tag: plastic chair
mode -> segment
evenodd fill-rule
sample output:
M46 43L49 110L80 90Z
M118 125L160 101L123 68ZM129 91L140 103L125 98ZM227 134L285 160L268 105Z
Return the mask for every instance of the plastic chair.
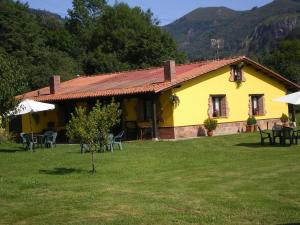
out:
M54 145L56 148L56 144L57 132L54 132L50 135L48 135L46 136L44 144L45 144L45 147L49 147L53 148Z
M282 132L281 138L280 139L280 143L285 145L286 144L286 140L289 140L290 146L293 142L294 137L293 133L294 133L292 128L287 127L283 127L281 132Z
M114 150L113 145L114 135L112 134L108 134L107 143L107 149L111 151L112 153Z
M80 150L81 154L82 154L89 150L89 146L81 141L80 144Z
M32 140L29 134L23 134L23 136L26 142L26 149L32 151L34 148L36 143L33 141Z
M295 142L296 145L298 145L298 139L300 139L300 130L296 130L294 131L293 132L293 138Z
M268 131L263 131L260 127L259 125L258 128L260 133L261 139L261 144L263 145L265 140L268 139L270 144L272 144L272 142L271 133L267 132Z
M120 150L123 150L122 143L122 139L124 135L125 132L123 131L125 130L121 131L118 135L114 136L113 141L113 145L116 144L118 145Z
M275 125L272 129L273 138L272 141L274 145L276 142L276 138L280 139L279 140L279 142L281 142L282 130L282 126L280 125Z
M27 141L25 136L26 134L22 132L23 133L20 133L21 142L24 148L26 147Z

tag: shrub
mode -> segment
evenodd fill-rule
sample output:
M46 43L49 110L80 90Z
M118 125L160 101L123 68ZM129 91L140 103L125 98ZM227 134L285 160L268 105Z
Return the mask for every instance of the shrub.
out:
M255 117L253 116L252 116L248 118L247 121L247 125L250 125L248 126L252 125L256 125L257 123L257 121Z
M217 123L217 120L211 118L207 118L204 122L204 126L208 131L212 131L216 129L218 121Z
M289 117L285 114L284 115L284 112L280 118L281 122L284 123L288 122L289 121Z

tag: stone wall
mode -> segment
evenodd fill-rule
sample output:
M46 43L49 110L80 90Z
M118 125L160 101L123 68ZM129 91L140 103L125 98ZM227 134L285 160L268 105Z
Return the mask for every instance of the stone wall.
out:
M194 126L188 126L164 128L159 128L159 135L160 139L169 139L190 138L197 137L206 135L206 132L203 126L204 125L196 125ZM247 122L244 121L240 122L222 123L218 124L217 128L214 132L214 135L218 135L233 134L243 132L247 131L246 130L246 123ZM277 124L281 124L280 119L268 119L264 120L257 120L257 124L263 129L270 129L274 126L275 122Z

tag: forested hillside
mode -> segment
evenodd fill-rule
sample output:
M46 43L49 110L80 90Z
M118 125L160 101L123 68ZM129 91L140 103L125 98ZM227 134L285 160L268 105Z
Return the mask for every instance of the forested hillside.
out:
M31 9L25 4L11 0L0 0L0 55L3 60L15 61L21 69L26 81L24 85L26 89L34 89L48 84L50 75L59 74L64 81L80 74L93 74L155 66L161 65L164 60L174 58L181 62L186 58L176 50L176 43L169 34L161 29L150 11L143 11L139 8L130 8L127 4L117 3L112 6L108 5L105 0L73 0L73 8L69 10L67 18L63 19L57 15L43 11Z
M264 6L259 8L255 7L251 10L245 11L236 11L223 7L201 8L194 10L183 17L164 27L168 31L169 31L176 40L180 49L188 54L189 59L204 59L216 57L216 49L211 47L211 39L218 39L222 40L220 51L220 57L224 57L239 54L256 55L259 53L272 50L277 44L281 40L285 38L294 30L300 27L300 0L274 0L273 2Z

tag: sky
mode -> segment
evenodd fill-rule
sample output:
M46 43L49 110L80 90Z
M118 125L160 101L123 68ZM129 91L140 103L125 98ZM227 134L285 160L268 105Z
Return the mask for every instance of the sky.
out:
M183 16L189 12L195 9L200 7L223 6L236 10L247 10L256 6L260 7L273 1L271 0L120 0L127 3L131 6L138 6L145 10L149 9L153 12L155 17L161 22L161 25L165 25L170 23ZM27 2L31 8L42 9L59 14L64 18L67 14L67 9L72 7L72 0L20 0L23 2ZM109 4L114 4L117 0L109 0Z

